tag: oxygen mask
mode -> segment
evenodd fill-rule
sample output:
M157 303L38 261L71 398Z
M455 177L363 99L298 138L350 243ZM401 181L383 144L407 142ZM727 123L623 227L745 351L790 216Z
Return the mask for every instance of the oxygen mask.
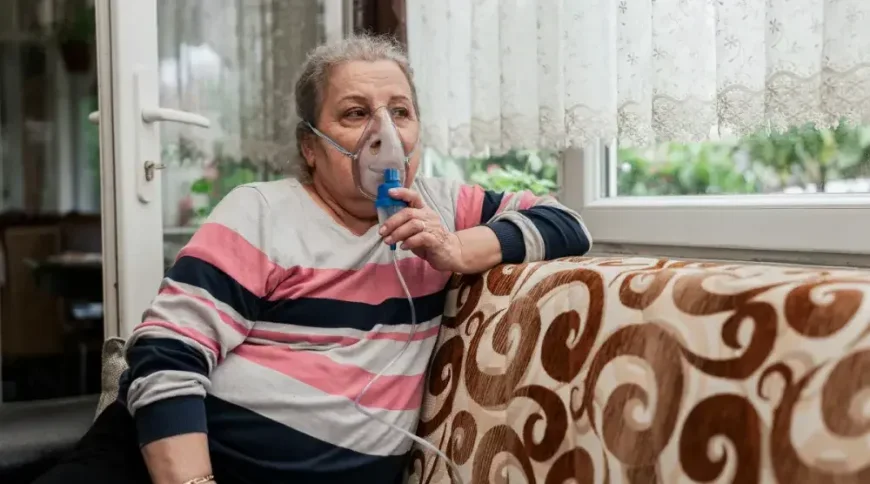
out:
M398 180L401 186L405 184L409 161L417 142L416 135L418 129L415 121L404 115L397 114L386 105L372 111L353 151L348 150L308 123L309 128L318 136L330 143L333 147L350 158L353 164L353 179L359 191L370 200L377 200L378 188L384 181L384 173L389 170L398 172ZM403 134L408 138L414 139L403 139Z

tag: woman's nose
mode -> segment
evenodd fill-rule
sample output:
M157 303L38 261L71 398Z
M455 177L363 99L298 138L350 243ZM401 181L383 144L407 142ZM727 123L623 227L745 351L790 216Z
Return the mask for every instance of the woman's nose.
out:
M377 155L379 152L382 144L380 138L376 138L370 143L369 144L369 150L370 154L375 155Z

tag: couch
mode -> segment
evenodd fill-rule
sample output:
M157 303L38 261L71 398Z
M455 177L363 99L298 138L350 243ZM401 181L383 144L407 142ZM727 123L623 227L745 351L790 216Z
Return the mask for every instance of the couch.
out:
M637 484L705 482L733 483L844 484L870 483L870 271L684 261L655 258L568 258L550 262L500 266L480 276L456 277L451 281L444 321L431 364L418 433L459 464L465 484L501 483L580 484L616 483ZM409 483L450 483L445 464L423 447L415 445L410 458ZM106 342L101 408L116 398L117 378L123 368L121 339Z
M739 483L870 483L870 271L683 261L651 258L571 258L551 262L501 266L481 276L453 278L442 331L432 361L418 434L450 456L459 466L465 483L677 483L700 482ZM450 483L445 464L420 445L413 449L409 483Z

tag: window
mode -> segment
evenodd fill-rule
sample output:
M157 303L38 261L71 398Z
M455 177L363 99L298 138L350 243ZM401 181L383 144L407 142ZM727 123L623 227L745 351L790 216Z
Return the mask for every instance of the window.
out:
M764 130L741 137L724 140L683 143L664 142L645 147L619 147L616 143L604 148L588 148L588 169L580 177L601 177L583 202L584 215L597 231L598 240L615 243L849 253L866 253L867 228L859 222L870 214L870 126L843 122L833 127L820 127L810 124L779 130ZM603 167L596 174L595 164Z
M440 153L534 148L564 154L560 194L567 204L581 211L597 243L863 254L870 254L870 225L860 221L870 219L870 67L870 32L862 27L870 17L870 4L860 0L816 0L798 5L777 1L686 1L562 3L540 2L451 4L407 2L410 57L417 71L427 145Z
M511 150L506 153L457 158L445 157L432 150L426 150L423 157L424 170L427 175L461 180L479 185L486 189L502 192L515 192L527 190L539 195L557 194L559 190L559 174L562 154L545 150Z

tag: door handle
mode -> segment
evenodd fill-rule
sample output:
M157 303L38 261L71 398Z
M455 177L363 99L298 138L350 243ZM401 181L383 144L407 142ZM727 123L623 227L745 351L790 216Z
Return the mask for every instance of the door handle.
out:
M204 128L210 128L210 121L203 116L194 113L168 108L150 108L142 109L142 118L145 123L166 122L172 122L196 126ZM89 114L88 119L91 123L99 124L99 111L95 111Z
M204 128L210 128L210 121L202 115L174 109L158 107L156 108L142 108L142 118L146 123L165 122L172 122L196 126Z

